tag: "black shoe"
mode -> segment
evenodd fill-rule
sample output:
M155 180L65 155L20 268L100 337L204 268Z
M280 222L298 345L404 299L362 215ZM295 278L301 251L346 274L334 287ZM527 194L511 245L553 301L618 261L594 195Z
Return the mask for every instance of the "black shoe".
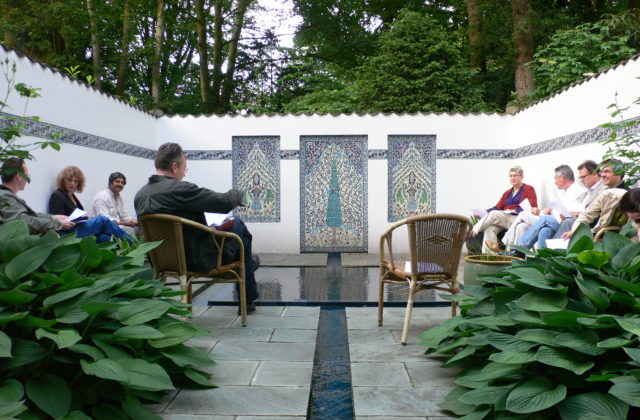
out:
M257 255L253 255L252 258L252 267L254 272L258 270L260 266L260 257Z
M256 311L256 305L253 303L249 303L251 304L247 304L247 315ZM241 315L241 309L239 305L237 314L240 315Z
M513 257L524 259L526 256L524 253L516 249L511 249L506 255Z

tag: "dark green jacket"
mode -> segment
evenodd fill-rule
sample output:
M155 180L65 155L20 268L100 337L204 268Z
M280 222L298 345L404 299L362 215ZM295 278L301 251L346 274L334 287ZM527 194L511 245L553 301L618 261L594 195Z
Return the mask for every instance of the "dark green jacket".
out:
M31 233L37 233L50 230L58 230L62 228L62 222L54 218L50 215L42 213L37 213L28 206L25 201L20 198L4 185L0 185L0 222L7 222L15 220L25 220L29 228Z
M241 193L236 190L230 190L226 193L218 193L185 181L162 175L154 175L149 178L148 183L139 190L134 199L135 210L138 217L152 213L162 213L174 215L206 225L204 212L227 213L241 204ZM186 227L183 232L187 257L187 263L189 270L199 272L207 272L215 265L216 251L211 241L211 236L205 232Z

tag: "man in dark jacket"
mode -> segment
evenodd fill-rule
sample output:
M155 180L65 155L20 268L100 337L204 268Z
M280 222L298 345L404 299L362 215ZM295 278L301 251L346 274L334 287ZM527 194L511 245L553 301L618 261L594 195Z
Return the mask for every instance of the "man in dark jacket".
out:
M165 143L156 151L155 160L156 174L150 177L148 183L139 190L134 199L134 205L138 218L144 214L159 213L171 214L206 225L204 212L227 213L242 204L241 193L233 189L225 193L218 193L183 180L187 171L187 161L180 145L173 143ZM184 226L183 230L188 269L197 272L207 272L215 266L216 251L209 234L203 231ZM245 275L247 310L249 313L255 310L254 300L258 298L258 294L254 274L257 264L251 253L252 236L242 221L236 218L232 226L227 231L237 234L242 239L245 252ZM223 259L237 257L238 247L226 249L226 244Z

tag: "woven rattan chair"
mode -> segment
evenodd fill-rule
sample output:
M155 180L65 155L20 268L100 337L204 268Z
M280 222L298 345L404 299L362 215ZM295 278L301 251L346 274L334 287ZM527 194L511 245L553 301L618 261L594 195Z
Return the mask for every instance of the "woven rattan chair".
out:
M425 289L434 289L456 294L460 291L457 280L457 273L462 246L471 226L469 219L462 216L451 214L430 214L413 216L393 224L380 238L380 274L378 308L378 325L383 326L384 284L403 284L408 286L408 297L401 343L406 344L415 293ZM410 272L405 270L406 261L397 261L393 251L393 231L405 225L408 232ZM457 304L452 301L452 316L456 316Z
M244 248L240 237L233 233L213 229L199 223L175 216L166 214L149 214L140 217L140 223L145 241L163 241L161 245L148 253L155 273L155 278L176 277L177 281L167 282L167 285L179 285L182 290L186 292L182 299L184 303L192 304L192 284L228 283L239 283L240 310L242 318L242 325L246 327L247 321L245 286ZM211 234L211 239L217 250L217 257L214 268L206 273L193 272L188 270L183 238L183 226L188 226L199 229ZM230 263L223 264L222 258L225 241L236 241L240 250L239 259Z

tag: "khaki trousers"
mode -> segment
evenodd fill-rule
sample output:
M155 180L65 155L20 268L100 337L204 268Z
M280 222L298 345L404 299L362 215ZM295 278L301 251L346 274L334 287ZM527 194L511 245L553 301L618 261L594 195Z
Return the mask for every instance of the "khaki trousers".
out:
M482 253L490 253L489 249L486 245L486 241L498 242L497 236L500 231L508 229L516 218L516 215L498 210L495 210L490 212L476 223L473 228L473 232L477 234L484 231L484 240L482 246Z
M527 211L521 211L517 216L507 231L503 238L503 242L507 247L507 245L518 244L520 240L525 233L533 224L539 220L540 216L534 215Z

